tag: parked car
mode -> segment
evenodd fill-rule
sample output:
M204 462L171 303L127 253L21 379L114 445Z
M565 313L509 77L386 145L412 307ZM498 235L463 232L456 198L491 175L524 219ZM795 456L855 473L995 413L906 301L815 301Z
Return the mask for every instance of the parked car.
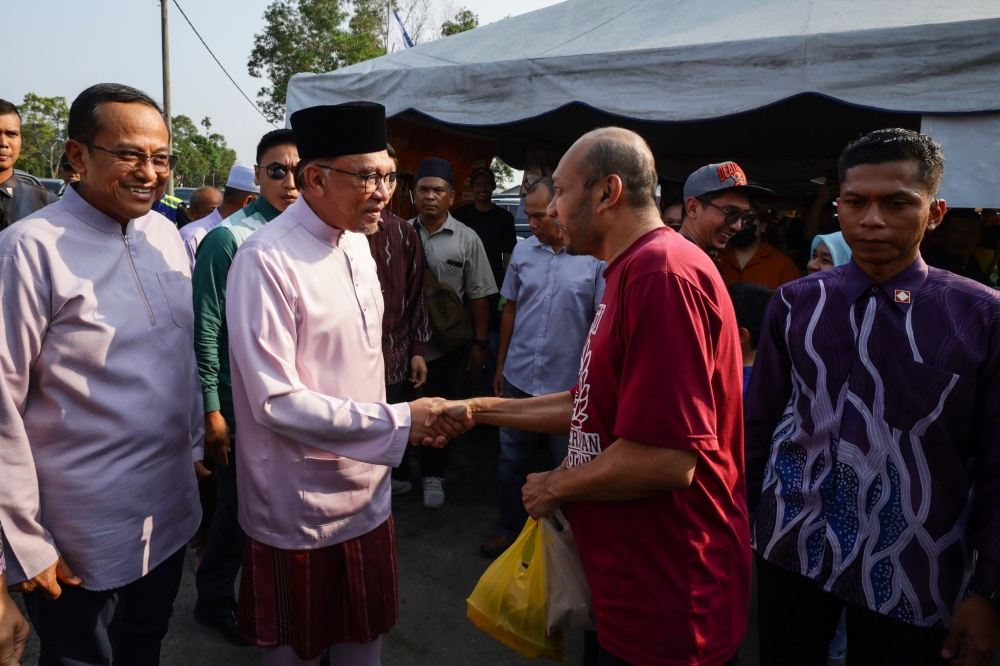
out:
M14 169L15 176L25 181L37 186L42 187L61 198L65 185L61 179L39 178L22 170Z
M517 194L503 193L496 194L491 198L494 204L510 212L515 217L515 231L519 238L528 238L532 236L531 230L528 225L528 220L521 209L521 199ZM520 211L521 217L517 217Z
M62 190L65 183L61 179L47 178L40 178L39 181L43 187L58 196Z
M19 177L24 180L38 186L43 186L42 182L36 177L24 171L18 169L14 169L15 176Z
M185 206L189 207L193 192L199 188L187 187L179 187L174 189L174 196L182 200Z

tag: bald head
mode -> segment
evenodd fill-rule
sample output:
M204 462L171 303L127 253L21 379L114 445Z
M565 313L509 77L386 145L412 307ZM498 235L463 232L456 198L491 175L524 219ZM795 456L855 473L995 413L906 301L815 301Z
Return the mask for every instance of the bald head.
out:
M190 217L192 221L206 217L222 204L223 194L219 189L209 186L205 186L197 189L192 193L189 206L188 206Z
M584 179L584 189L589 189L597 183L611 175L617 175L621 180L624 197L629 206L637 211L655 205L655 192L658 181L653 154L644 139L636 133L622 128L608 127L597 129L586 134L573 145L571 152L580 154L576 167Z
M663 225L654 201L657 178L653 156L645 141L633 132L619 128L603 128L584 135L563 156L552 176L555 193L546 212L557 221L568 254L587 254L606 260L622 250L634 233Z

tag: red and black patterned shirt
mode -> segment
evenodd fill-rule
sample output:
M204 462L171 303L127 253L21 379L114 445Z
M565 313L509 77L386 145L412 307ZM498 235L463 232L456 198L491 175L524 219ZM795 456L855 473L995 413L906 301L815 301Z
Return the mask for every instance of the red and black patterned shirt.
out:
M427 297L425 289L425 263L419 237L415 229L403 219L383 209L378 232L367 236L381 286L385 305L382 330L382 344L387 386L408 380L410 376L410 358L424 355L426 343L430 338Z

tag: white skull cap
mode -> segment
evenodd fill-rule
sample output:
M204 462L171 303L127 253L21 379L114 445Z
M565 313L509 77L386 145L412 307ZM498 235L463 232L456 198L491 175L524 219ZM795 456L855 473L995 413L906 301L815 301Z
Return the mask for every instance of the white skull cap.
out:
M243 165L234 165L231 169L227 180L226 187L259 194L259 188L254 182L255 174L252 167Z

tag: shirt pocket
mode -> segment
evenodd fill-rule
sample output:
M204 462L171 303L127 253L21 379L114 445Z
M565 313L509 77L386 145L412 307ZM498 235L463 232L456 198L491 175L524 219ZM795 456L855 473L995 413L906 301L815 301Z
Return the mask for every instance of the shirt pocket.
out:
M464 267L456 266L442 261L437 264L438 268L437 276L440 281L448 285L458 293L464 280Z
M192 283L190 277L179 271L166 271L157 273L159 283L169 306L174 323L179 327L193 326L194 321L192 290Z
M370 465L343 457L331 458L313 458L306 457L303 461L302 497L303 515L308 525L321 526L345 520L359 514L370 501Z
M561 299L564 308L575 312L587 312L593 310L594 285L592 276L575 274L563 275L555 278L562 281L555 286L557 292L563 290L564 294Z

